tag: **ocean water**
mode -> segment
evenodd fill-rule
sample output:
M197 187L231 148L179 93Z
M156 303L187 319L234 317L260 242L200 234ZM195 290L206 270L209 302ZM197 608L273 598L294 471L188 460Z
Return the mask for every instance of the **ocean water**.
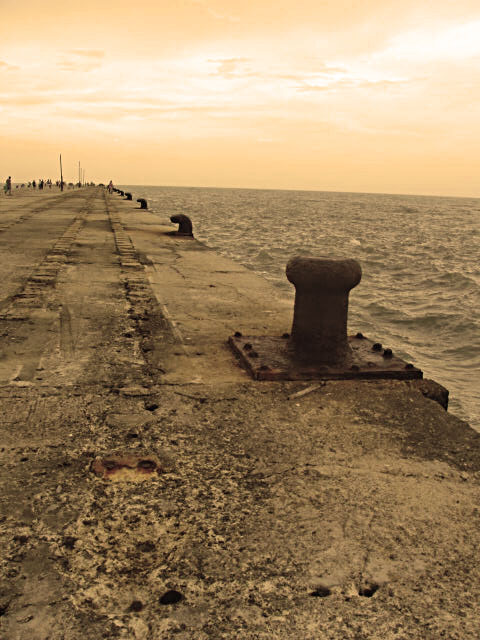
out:
M285 276L285 264L294 255L356 258L362 266L363 274L360 284L350 292L349 333L360 331L422 369L425 377L432 378L450 390L450 411L480 430L480 199L329 192L138 186L121 186L135 197L147 198L151 215L168 224L172 214L184 213L192 219L195 237L224 255L244 265L271 281L294 300L294 289Z

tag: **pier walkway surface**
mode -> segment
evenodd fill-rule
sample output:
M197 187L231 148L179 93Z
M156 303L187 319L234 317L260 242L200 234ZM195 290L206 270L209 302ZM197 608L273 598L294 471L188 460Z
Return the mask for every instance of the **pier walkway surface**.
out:
M422 394L422 383L395 381L329 381L307 395L294 395L312 382L255 382L240 368L225 342L232 333L277 334L290 330L293 306L271 284L192 239L169 236L171 211L157 216L98 187L64 192L18 192L0 199L0 309L1 483L0 636L1 640L208 639L479 640L480 634L480 437L470 427Z

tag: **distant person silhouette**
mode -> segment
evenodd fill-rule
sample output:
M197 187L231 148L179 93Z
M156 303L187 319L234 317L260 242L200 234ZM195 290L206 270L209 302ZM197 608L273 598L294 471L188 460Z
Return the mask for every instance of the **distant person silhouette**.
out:
M9 176L6 181L4 187L5 195L12 195L11 186L11 176Z

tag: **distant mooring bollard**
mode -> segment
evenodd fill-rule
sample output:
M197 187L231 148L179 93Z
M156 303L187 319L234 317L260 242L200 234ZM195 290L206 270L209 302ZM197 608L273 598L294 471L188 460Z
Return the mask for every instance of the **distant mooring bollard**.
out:
M148 209L147 202L145 199L139 198L141 199L137 199L137 202L140 203L140 209Z
M296 288L293 323L291 334L285 333L281 336L243 335L239 330L227 339L234 353L253 378L259 380L362 379L419 379L423 377L421 370L393 355L391 348L384 349L380 343L370 340L359 332L352 336L347 336L348 299L350 290L360 282L362 273L360 264L354 259L332 259L309 257L294 257L288 263L286 269L287 278Z
M132 201L132 194L129 192L125 192L126 200Z
M347 336L348 292L360 282L362 274L360 264L353 259L339 260L305 257L295 257L288 262L286 269L287 278L296 288L293 324L290 341L296 354L303 359L325 364L342 364L351 352Z
M189 217L183 214L177 214L179 215L174 215L170 217L171 222L179 224L178 231L174 232L176 235L193 237L193 230L192 223Z

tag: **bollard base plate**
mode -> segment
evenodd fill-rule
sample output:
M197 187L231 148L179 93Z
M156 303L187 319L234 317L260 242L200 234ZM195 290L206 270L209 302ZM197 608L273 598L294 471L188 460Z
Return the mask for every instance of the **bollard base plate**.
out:
M346 379L393 379L406 380L423 378L423 372L419 369L401 359L382 349L374 349L374 342L364 337L350 336L348 340L352 351L348 361L339 365L328 365L305 362L296 357L289 340L283 337L267 336L231 336L227 341L242 365L255 380L277 381L282 380L302 380L321 379L325 380Z

